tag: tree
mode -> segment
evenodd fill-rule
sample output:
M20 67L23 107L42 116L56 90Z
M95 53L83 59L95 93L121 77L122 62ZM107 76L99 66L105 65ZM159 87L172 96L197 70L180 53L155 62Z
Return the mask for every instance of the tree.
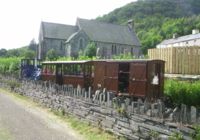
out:
M173 33L177 33L180 36L191 34L192 29L200 29L200 1L198 0L137 0L137 2L133 2L115 10L106 15L96 18L100 21L112 23L126 25L128 20L133 19L134 21L134 29L137 34L140 41L142 45L142 51L146 54L148 49L154 47L162 41L162 40L172 38Z
M0 49L0 57L5 57L7 54L7 50L5 49Z
M11 49L7 51L7 56L10 57L19 57L20 56L20 52L19 49Z
M24 54L24 58L27 59L34 59L36 55L36 53L32 50L26 50Z
M36 51L37 47L37 43L36 43L35 39L32 39L30 42L29 46L27 47L31 50Z
M58 55L56 51L54 49L50 49L47 53L46 55L46 59L52 61L57 60L58 59Z
M89 43L86 47L85 52L85 56L89 56L87 57L91 58L93 57L96 56L96 46L94 42Z

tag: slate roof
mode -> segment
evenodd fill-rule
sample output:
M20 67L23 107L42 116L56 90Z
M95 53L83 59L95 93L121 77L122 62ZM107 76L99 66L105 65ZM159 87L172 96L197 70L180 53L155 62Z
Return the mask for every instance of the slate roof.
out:
M83 30L88 36L92 41L96 41L110 43L126 44L127 45L141 46L139 41L134 31L127 26L123 25L118 25L107 23L99 22L95 20L89 20L77 18L77 24L76 26L61 24L55 23L43 22L41 23L43 32L43 37L48 38L60 39L64 39L69 41L71 39L81 30Z
M177 43L181 42L185 42L191 40L199 39L200 37L200 33L196 34L192 34L184 36L178 37L179 38L170 39L162 41L159 45L164 45Z
M77 26L68 25L55 23L43 22L42 22L43 36L47 38L61 39L65 39L65 40L75 32L77 32L78 28Z
M130 30L128 26L122 25L118 25L106 23L100 22L93 20L89 20L77 18L77 26L81 29L88 35L91 40L96 41L112 43L126 44L129 45L141 46L137 37L133 30Z

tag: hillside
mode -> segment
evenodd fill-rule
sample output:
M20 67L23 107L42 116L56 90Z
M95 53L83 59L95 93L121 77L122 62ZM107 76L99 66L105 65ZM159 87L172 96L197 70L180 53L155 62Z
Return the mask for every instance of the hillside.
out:
M148 48L153 48L164 39L171 38L174 33L176 33L180 36L190 34L194 28L200 29L200 0L138 0L137 2L133 2L115 10L101 17L98 17L97 20L111 23L122 24L126 24L128 20L133 19L134 23L134 28L141 42L142 46L142 50L145 54Z

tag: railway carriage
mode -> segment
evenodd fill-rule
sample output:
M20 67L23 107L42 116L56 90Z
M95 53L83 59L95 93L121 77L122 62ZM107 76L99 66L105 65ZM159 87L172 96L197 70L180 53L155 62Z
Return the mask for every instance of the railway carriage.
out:
M42 80L47 81L51 81L56 83L60 85L65 84L70 84L74 86L75 87L79 86L78 85L82 87L87 88L92 85L93 78L92 71L94 67L93 66L93 61L51 61L47 62L43 62L42 65Z
M163 96L164 76L164 61L160 60L101 60L97 60L93 61L58 61L42 62L42 80L49 81L49 80L61 85L64 84L70 84L75 87L80 86L87 89L91 86L94 91L101 87L105 88L109 91L114 93L118 95L133 97L150 98L148 99L155 98L160 98Z

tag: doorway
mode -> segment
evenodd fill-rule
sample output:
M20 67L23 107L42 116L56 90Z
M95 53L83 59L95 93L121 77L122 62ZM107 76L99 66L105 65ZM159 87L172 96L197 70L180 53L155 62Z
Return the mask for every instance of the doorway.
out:
M62 66L63 65L59 64L57 65L56 66L56 83L60 85L64 84L63 83L62 72Z
M120 63L119 66L118 82L118 89L119 93L127 93L129 92L128 88L129 90L129 63Z

